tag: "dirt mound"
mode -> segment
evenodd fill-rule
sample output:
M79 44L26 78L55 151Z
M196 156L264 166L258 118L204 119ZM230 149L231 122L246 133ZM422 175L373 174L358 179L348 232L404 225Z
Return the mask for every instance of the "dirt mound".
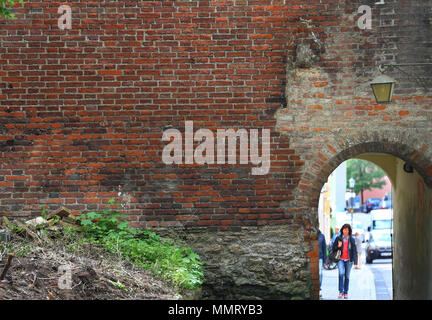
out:
M0 273L3 269L10 253L15 254L4 279L0 283L0 299L19 299L34 300L59 299L63 300L124 299L177 299L181 298L168 284L144 271L123 260L119 257L93 245L80 244L79 248L75 250L70 246L64 246L60 243L52 243L41 246L31 241L25 241L12 234L11 242L1 242L2 256L0 267Z

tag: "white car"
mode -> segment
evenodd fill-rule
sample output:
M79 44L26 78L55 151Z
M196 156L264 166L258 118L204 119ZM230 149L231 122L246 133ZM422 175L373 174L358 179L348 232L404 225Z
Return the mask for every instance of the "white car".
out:
M370 238L368 241L366 248L366 263L373 263L373 260L380 259L387 259L392 258L392 235L389 229L386 230L373 230L370 234Z

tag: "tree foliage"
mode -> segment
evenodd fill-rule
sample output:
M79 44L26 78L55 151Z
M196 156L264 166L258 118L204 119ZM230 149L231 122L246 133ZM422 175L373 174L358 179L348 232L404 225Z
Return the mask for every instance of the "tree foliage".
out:
M22 4L24 3L23 0L0 0L0 18L4 17L8 19L12 19L14 18L14 14L11 12L11 8L17 3Z
M367 190L371 190L375 188L382 188L386 183L384 179L383 179L387 174L380 168L374 164L368 161L357 159L351 159L347 161L347 170L346 183L347 189L351 189L349 182L350 178L353 178L355 181L354 190L355 194L361 193L361 199L362 203L364 202L363 195L363 191Z

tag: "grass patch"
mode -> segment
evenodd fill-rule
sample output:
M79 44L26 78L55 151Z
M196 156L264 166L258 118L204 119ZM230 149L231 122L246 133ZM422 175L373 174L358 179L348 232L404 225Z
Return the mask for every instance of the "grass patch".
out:
M130 227L127 221L123 220L127 217L121 214L115 209L110 208L99 212L91 212L81 215L82 232L86 242L98 244L103 244L105 249L114 254L119 255L131 263L173 283L178 289L197 289L202 285L204 276L203 265L199 256L188 247L183 247L178 245L171 239L163 238L151 231L135 229ZM110 199L109 204L115 207L119 207L114 201Z

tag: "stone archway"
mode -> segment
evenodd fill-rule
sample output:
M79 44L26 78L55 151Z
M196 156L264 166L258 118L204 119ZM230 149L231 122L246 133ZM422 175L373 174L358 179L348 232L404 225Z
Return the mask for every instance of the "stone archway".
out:
M359 158L373 162L386 171L392 182L394 193L394 261L394 299L432 299L432 293L432 221L432 165L429 148L421 141L414 139L403 139L401 134L397 140L394 135L392 140L383 137L384 135L364 134L356 138L356 142L340 139L327 144L327 148L314 153L307 165L299 184L295 198L296 205L303 208L304 212L310 216L313 224L317 227L318 221L316 213L320 191L323 184L332 171L342 162L351 158ZM405 163L413 167L413 173L407 172L404 168ZM319 273L315 264L311 264L311 274Z

